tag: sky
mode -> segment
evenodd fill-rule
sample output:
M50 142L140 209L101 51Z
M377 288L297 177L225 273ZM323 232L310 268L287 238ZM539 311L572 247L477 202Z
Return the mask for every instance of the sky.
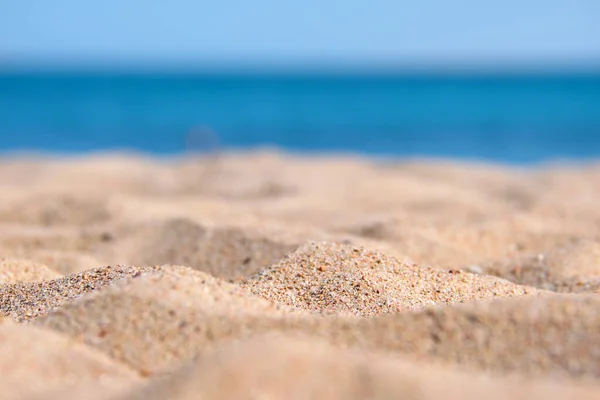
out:
M48 64L133 65L208 65L216 64L299 65L364 65L368 66L409 65L437 66L442 65L600 65L600 0L311 0L106 0L91 2L76 0L0 0L0 66Z

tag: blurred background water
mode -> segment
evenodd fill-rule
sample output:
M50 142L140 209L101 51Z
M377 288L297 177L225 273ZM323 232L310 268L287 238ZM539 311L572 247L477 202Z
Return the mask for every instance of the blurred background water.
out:
M170 5L134 2L121 8L111 0L105 6L81 5L74 1L62 0L52 5L19 3L0 5L0 152L37 151L68 153L105 150L132 150L168 155L185 151L272 146L298 152L348 152L392 156L422 156L485 159L512 162L532 162L559 158L584 159L600 157L600 26L600 3L589 1L509 2L490 11L471 0L463 11L432 0L421 6L377 0L370 5L354 0L340 7L321 6L321 15L306 13L312 4L281 6L270 0L260 0L240 19L243 3L229 2L230 12L226 6L200 6L181 0ZM362 7L362 13L352 14L352 7ZM228 30L222 30L218 22L230 24Z
M530 76L486 76L482 77L391 75L314 76L248 75L190 75L29 74L0 76L0 131L3 138L0 149L44 149L66 152L127 148L156 153L180 152L191 146L185 139L191 135L213 134L218 136L220 146L240 148L273 145L294 151L345 151L387 155L473 157L512 161L532 161L551 157L591 157L600 155L600 75Z

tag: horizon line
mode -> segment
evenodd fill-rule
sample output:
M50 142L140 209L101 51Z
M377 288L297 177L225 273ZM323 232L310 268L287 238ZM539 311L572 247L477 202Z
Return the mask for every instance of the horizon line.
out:
M104 62L84 61L77 62L41 60L35 61L7 61L0 58L0 73L105 73L135 74L139 73L192 74L293 74L425 74L511 74L532 73L541 74L600 73L600 59L572 62L510 62L493 60L474 62L368 62L244 62L233 60L227 60L207 62Z

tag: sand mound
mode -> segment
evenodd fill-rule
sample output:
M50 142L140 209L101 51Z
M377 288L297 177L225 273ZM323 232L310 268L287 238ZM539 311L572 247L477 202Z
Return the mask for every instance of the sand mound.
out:
M519 296L538 293L535 289L516 285L504 280L487 276L479 276L458 271L442 271L432 268L403 264L394 258L361 248L327 243L309 243L278 263L261 271L243 282L242 286L264 298L307 310L329 313L346 313L363 316L370 316L425 308L439 304L450 304L499 296Z
M118 364L99 352L71 340L54 332L31 326L12 324L1 324L0 329L0 390L3 399L19 399L69 387L75 385L86 384L98 390L105 388L124 388L139 380L138 375L124 366Z
M36 282L24 282L4 285L0 286L0 315L8 316L20 321L26 320L37 317L78 298L84 294L98 289L115 281L139 275L145 269L136 267L115 266L92 269L84 272L48 281Z
M498 399L531 398L560 399L582 398L593 399L600 389L591 387L579 387L539 382L524 383L513 379L493 379L483 376L475 376L453 371L444 371L434 368L418 367L377 355L336 349L320 341L303 339L279 337L263 337L239 343L226 344L201 358L196 364L185 368L168 378L152 383L140 390L135 390L126 400L145 399L173 399L177 400L206 399L246 399L269 398L312 399L387 399L391 398L414 399L454 399L475 398Z
M483 370L502 372L518 371L522 373L567 375L574 377L588 376L596 379L600 377L600 296L548 295L542 297L483 301L441 308L432 308L419 313L408 313L385 316L370 320L359 320L356 326L348 326L330 339L336 343L388 351L398 351L420 360L448 362Z
M267 237L260 234L235 228L207 228L189 219L175 218L159 224L152 224L139 232L133 233L132 243L127 251L126 262L138 265L184 265L226 280L240 279L274 263L297 248L299 246Z
M0 284L10 284L20 282L27 282L49 280L60 277L61 275L44 265L35 263L29 260L11 259L0 259Z
M63 307L33 322L84 340L87 343L134 367L144 375L163 372L194 356L220 338L241 335L250 329L235 321L253 321L260 326L263 317L277 317L303 314L253 295L235 285L227 283L186 267L161 267L131 280L120 282Z

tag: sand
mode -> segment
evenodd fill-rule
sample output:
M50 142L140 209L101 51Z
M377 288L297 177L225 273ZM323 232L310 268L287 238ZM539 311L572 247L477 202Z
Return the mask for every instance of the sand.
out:
M51 280L60 277L60 274L44 265L33 262L29 260L17 259L0 259L0 284L10 284L20 282L25 282Z
M115 234L113 240L119 241L121 245L114 252L114 246L107 244L101 252L103 259L114 260L126 260L130 264L146 266L169 264L184 265L228 281L239 280L277 261L297 248L299 243L268 236L260 232L254 232L233 227L210 227L187 218L169 218L163 221L137 224L124 232Z
M51 280L35 282L24 282L17 278L16 283L0 285L0 313L5 316L9 316L21 321L38 317L64 305L69 302L111 283L125 278L138 275L144 270L143 268L117 266L113 267L96 268L77 274ZM25 279L29 277L26 271Z
M206 347L226 333L228 320L245 322L255 320L260 325L263 321L261 316L283 317L304 315L299 311L290 309L284 305L271 302L254 295L236 285L228 283L201 272L195 271L187 267L167 266L151 270L131 279L125 279L93 294L67 304L53 312L32 322L78 339L109 354L113 358L134 368L143 376L164 373L198 354ZM235 326L231 334L239 334ZM217 323L211 326L211 320Z
M443 271L432 268L400 263L397 259L359 247L325 243L309 243L279 262L248 278L241 285L253 293L273 301L317 312L332 313L344 313L367 317L413 310L418 310L440 304L450 305L476 299L482 299L499 296L511 297L539 293L536 289L517 285L505 280L487 276L480 276L456 270Z
M124 154L102 154L73 158L7 158L0 160L0 391L6 399L119 399L392 398L425 399L600 398L600 214L596 200L600 195L600 167L593 163L586 165L558 164L526 168L448 161L375 161L349 156L296 156L270 151L226 153L203 158L156 159Z
M3 399L16 399L31 396L42 396L52 391L85 384L92 385L100 391L122 391L141 381L140 377L130 369L116 362L100 352L89 348L54 332L26 325L2 324L0 328L0 368Z
M266 336L246 341L223 344L220 348L209 352L199 362L182 368L168 378L152 383L123 399L158 399L171 398L181 400L204 398L248 399L263 398L285 398L298 399L321 398L350 399L386 399L391 398L414 399L453 399L476 398L502 399L519 398L570 398L593 399L597 394L592 385L569 387L548 382L535 380L526 382L512 378L493 379L487 376L477 376L433 367L417 366L390 358L382 354L339 350L318 340Z

